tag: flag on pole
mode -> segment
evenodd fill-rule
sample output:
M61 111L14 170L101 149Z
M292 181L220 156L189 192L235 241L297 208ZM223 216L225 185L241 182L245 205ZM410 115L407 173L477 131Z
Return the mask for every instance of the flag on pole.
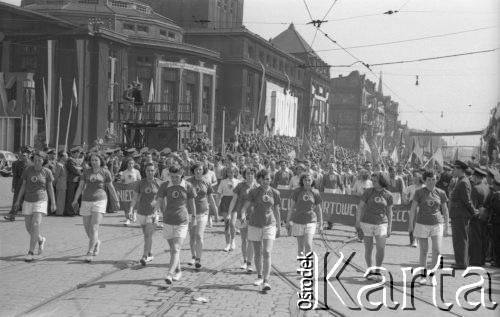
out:
M62 109L63 105L63 101L62 84L62 79L60 76L59 87L59 100L58 98L59 104L59 109Z
M391 155L391 158L394 163L399 163L397 148L397 146L395 146L393 151Z
M459 159L458 150L458 146L455 150L455 151L453 159L455 161Z
M154 102L154 84L153 77L151 80L149 92L148 98L148 102Z
M371 156L371 150L369 145L366 140L364 136L362 138L363 153L365 152L369 152Z
M76 106L74 107L76 108L78 104L78 97L76 84L76 80L75 77L73 81L72 92L72 105Z
M47 145L49 142L49 129L48 122L47 103L47 92L44 77L42 78L43 86L43 101L45 120L44 119L45 125L45 138Z
M303 142L299 155L299 159L304 159L306 154L311 151L312 148L309 139L309 137L305 133Z
M436 163L437 163L442 167L444 166L444 162L443 153L441 147L438 147L432 158L433 159L434 159Z
M415 140L414 138L414 143L415 145L413 151L417 157L422 163L423 161L423 150L420 146L418 138Z

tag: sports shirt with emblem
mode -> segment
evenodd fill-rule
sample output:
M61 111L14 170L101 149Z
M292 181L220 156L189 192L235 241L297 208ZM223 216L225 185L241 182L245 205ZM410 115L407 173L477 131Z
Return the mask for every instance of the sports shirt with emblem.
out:
M271 187L265 189L261 186L250 191L248 195L248 199L252 204L254 208L249 220L249 225L252 226L261 228L273 225L276 225L276 220L274 216L273 209L274 206L281 206L281 199L279 191Z
M191 183L182 180L179 185L175 185L171 182L165 182L160 185L157 196L160 198L166 198L166 206L163 212L163 222L172 225L188 225L188 214L187 203L188 199L193 199L196 197L196 193Z
M322 200L319 192L317 189L313 188L310 190L301 187L294 190L292 194L291 198L295 203L295 210L292 215L291 219L294 223L301 224L315 223L317 221L317 217L314 209L317 205L321 204Z
M25 168L21 178L25 182L25 188L24 201L31 202L44 201L48 201L47 189L47 185L49 182L53 182L54 179L52 173L48 168L44 167L39 171L35 170L34 164Z
M439 224L444 222L443 216L441 213L441 206L443 203L447 203L448 199L445 192L443 190L435 187L431 192L426 186L415 191L413 201L417 202L419 208L416 221L418 223L426 225L434 225Z
M379 191L374 188L370 188L365 191L360 199L366 203L365 210L362 221L361 222L378 225L388 222L387 213L387 207L392 206L393 204L393 198L390 192L386 189Z
M111 183L112 179L111 174L107 168L102 168L101 166L95 174L92 169L86 169L83 174L83 179L85 183L85 187L82 196L82 201L96 201L107 200L107 195L105 190L106 184Z
M134 191L140 195L137 209L137 213L146 216L154 214L154 208L150 205L155 199L161 184L161 180L154 178L150 181L145 178L137 182L135 185Z
M191 183L196 193L195 203L196 209L196 214L198 215L208 213L209 209L208 196L209 195L213 194L213 189L209 182L208 182L206 178L199 179L199 180L192 176L187 182Z

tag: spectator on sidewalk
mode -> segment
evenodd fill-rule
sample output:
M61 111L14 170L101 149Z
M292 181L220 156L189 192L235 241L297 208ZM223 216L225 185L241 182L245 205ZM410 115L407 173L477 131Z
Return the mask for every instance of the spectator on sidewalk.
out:
M57 210L56 211L56 216L63 216L65 208L66 199L67 183L67 175L66 162L68 159L68 154L64 151L59 151L58 156L58 160L54 168L54 186L56 191L55 193Z
M17 200L22 184L22 176L24 171L28 166L33 165L29 158L30 152L28 148L22 147L19 153L18 159L12 165L12 185L11 189L13 193L12 207L8 215L3 218L9 221L15 221L15 217L18 210L15 207L15 203ZM19 202L22 203L22 200Z

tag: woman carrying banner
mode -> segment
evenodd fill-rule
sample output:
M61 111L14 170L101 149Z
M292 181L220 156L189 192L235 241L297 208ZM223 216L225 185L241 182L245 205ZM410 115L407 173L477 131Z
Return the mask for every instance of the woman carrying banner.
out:
M182 244L187 235L189 223L189 214L196 214L196 208L194 199L197 195L192 185L183 179L183 170L176 166L172 166L169 170L171 181L162 183L157 194L156 208L160 208L165 201L165 206L163 210L163 221L165 225L163 229L163 233L164 237L168 242L170 249L170 263L169 270L164 279L167 284L172 284L172 281L178 281L182 275L180 264L180 252ZM196 217L193 217L193 226L196 226Z
M146 178L138 181L135 186L133 198L129 208L129 214L132 215L132 218L137 219L142 229L144 237L144 250L142 258L141 257L140 262L144 267L148 261L149 262L153 260L152 250L153 234L155 229L154 225L158 216L154 209L156 202L156 195L160 187L161 181L157 178L155 178L156 168L153 163L146 163L145 168ZM134 211L135 206L139 207Z
M294 190L291 197L289 210L287 216L287 228L289 235L297 236L297 243L298 247L297 254L299 256L306 254L312 251L313 238L316 230L317 219L319 218L319 231L321 234L322 230L323 218L321 204L322 200L319 191L313 186L315 185L311 175L307 173L300 176L300 187ZM315 211L316 210L319 216L318 218Z
M254 209L249 218L248 227L248 240L253 243L254 251L254 261L258 277L254 283L255 286L261 286L263 291L271 290L269 279L271 268L271 254L274 240L280 236L280 225L281 221L280 214L280 209L281 199L279 191L269 186L272 180L271 173L267 170L262 170L258 173L257 180L260 182L261 186L254 189L249 192L248 199L242 209L242 219L246 219L247 209L253 207Z
M432 242L432 259L431 268L435 267L441 252L443 234L448 232L448 210L447 205L448 199L445 192L435 186L437 181L435 173L429 171L425 171L422 177L425 183L425 187L416 190L413 199L410 212L409 225L410 232L419 240L420 250L419 263L421 267L427 269L428 237L430 237ZM427 277L422 277L417 281L421 284L427 284Z
M122 174L121 175L121 182L125 184L130 184L138 181L141 180L141 176L140 171L135 168L135 164L136 164L133 158L127 158L125 165L127 169L120 173ZM130 221L135 222L135 218L131 216L135 214L133 212L132 214L129 210L125 210L125 219L124 226L126 226L130 225Z
M236 227L236 221L240 219L240 226L241 244L243 260L243 264L241 268L249 273L253 272L251 265L252 259L254 254L253 249L253 244L248 242L248 224L247 219L251 217L248 213L245 218L242 218L242 209L245 203L248 199L249 192L259 186L255 179L257 170L253 167L247 167L243 172L244 182L239 183L233 191L233 197L229 209L231 212L231 225Z
M226 252L231 251L235 249L235 242L234 240L236 229L234 225L231 225L229 209L233 196L233 189L237 186L240 181L236 178L238 175L238 169L232 166L232 163L223 170L222 175L223 179L220 183L218 187L217 191L220 197L219 211L223 218L225 223L225 231L226 247L222 250Z
M106 211L107 202L108 198L106 193L105 186L112 197L115 209L120 209L120 204L115 189L112 182L112 177L109 171L105 166L105 160L97 153L90 154L90 168L84 171L71 206L78 206L78 199L82 194L82 200L80 208L80 215L83 216L83 222L86 233L89 239L88 253L85 257L85 262L91 262L94 256L98 255L101 243L98 238L98 232L99 226Z
M42 254L46 242L46 238L41 236L40 229L43 215L47 215L48 205L48 198L52 202L50 207L52 212L56 212L56 206L53 186L52 183L54 179L51 170L42 166L47 162L46 154L42 152L36 152L33 159L34 165L26 167L21 176L22 184L14 204L14 211L19 209L21 199L24 199L22 207L22 213L25 217L25 226L27 231L30 235L30 242L29 251L25 259L26 263L34 260L34 249L38 244L38 255Z
M209 207L214 210L217 208L213 197L213 188L206 176L208 169L204 163L200 162L196 162L191 167L191 172L194 176L187 181L195 188L196 195L195 199L196 215L190 214L191 217L195 218L196 222L191 221L188 229L190 237L190 245L192 257L191 261L187 264L193 265L197 268L201 268L201 260L204 242L204 232L208 221L209 213Z
M383 172L374 172L371 177L374 187L367 189L360 198L360 203L357 209L356 216L356 222L355 226L358 231L361 227L364 236L365 254L365 260L368 267L372 267L373 236L375 237L376 247L376 253L375 260L377 268L381 266L385 255L386 238L390 237L392 225L392 215L393 199L391 194L387 189L390 181L388 175ZM377 276L380 271L376 270L369 273L366 278L378 280L382 276Z

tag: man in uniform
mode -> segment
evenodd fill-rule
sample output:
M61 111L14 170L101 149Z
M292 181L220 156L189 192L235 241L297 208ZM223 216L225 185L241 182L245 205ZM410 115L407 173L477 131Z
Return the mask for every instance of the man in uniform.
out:
M484 180L487 175L487 172L477 167L473 170L472 180L473 184L472 188L471 199L475 208L479 210L481 214L472 218L470 222L469 241L469 264L475 266L483 266L485 263L487 247L488 247L487 223L488 217L485 207L487 199L490 193L489 187Z
M31 163L29 159L30 153L29 149L25 147L22 147L18 159L12 165L12 184L13 200L12 207L8 215L3 218L9 221L15 221L15 216L18 210L14 207L14 203L15 203L20 190L22 185L22 179L21 177L24 171Z
M59 151L58 155L59 159L56 163L53 174L54 174L54 179L53 184L55 188L55 192L56 204L57 208L55 214L62 217L65 210L65 206L67 185L67 175L66 162L68 159L68 154L64 151Z
M443 171L440 176L439 180L436 184L436 187L446 192L447 196L449 196L448 187L453 177L451 172L451 168L447 165L446 165L444 166L443 167Z
M67 175L66 198L65 208L64 212L64 216L75 216L76 214L73 208L72 203L77 189L79 184L80 178L83 174L83 168L80 162L79 157L82 150L80 146L77 146L70 149L70 153L71 157L67 160L66 165Z
M500 268L500 175L497 173L494 178L492 185L492 192L488 201L488 205L490 213L488 221L488 227L492 238L493 252L493 258L492 265Z
M469 226L471 218L479 214L479 212L474 206L471 199L472 188L469 180L466 176L467 164L459 160L456 160L454 166L453 172L457 180L456 184L451 192L450 199L450 215L452 231L452 239L455 258L455 263L452 267L455 269L466 269L469 265L469 254L468 250L469 246Z

